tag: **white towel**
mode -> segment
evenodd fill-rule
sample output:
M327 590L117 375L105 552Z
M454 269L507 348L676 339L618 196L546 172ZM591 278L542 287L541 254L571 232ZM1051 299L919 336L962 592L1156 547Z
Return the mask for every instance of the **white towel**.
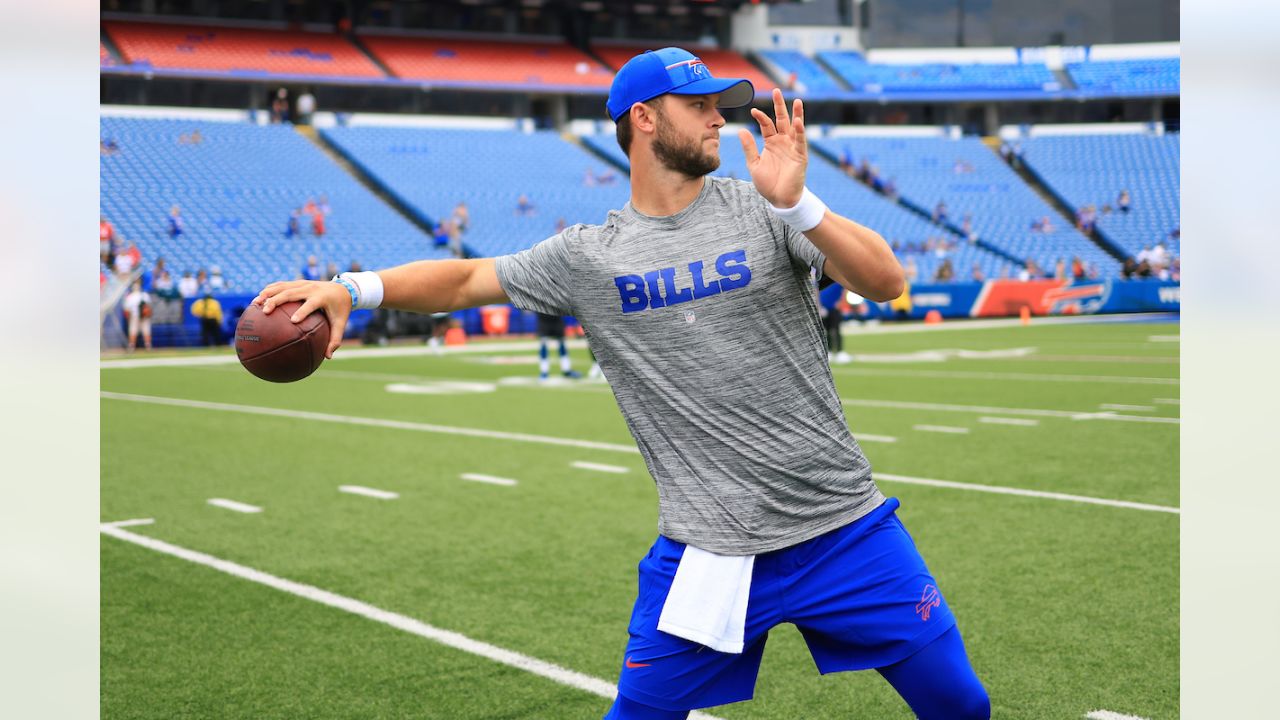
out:
M659 630L703 645L721 652L738 654L744 650L744 631L754 560L754 556L724 556L686 545L658 622Z

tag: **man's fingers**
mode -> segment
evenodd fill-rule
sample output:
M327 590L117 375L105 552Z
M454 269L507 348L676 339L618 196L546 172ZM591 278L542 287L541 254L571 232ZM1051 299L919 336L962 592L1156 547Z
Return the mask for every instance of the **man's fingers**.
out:
M748 167L752 165L758 160L759 154L753 138L750 132L744 128L738 131L738 136L741 142Z
M332 359L333 355L340 346L345 332L346 318L342 318L331 321L330 330L330 338L328 347L326 353L326 358Z
M801 152L807 152L807 141L805 136L803 106L801 100L797 98L794 102L793 119L792 126L793 132L800 145Z
M784 98L780 89L775 88L772 95L774 104L777 131L786 134L791 125Z
M299 323L313 312L321 308L321 300L317 297L313 296L305 299L302 305L290 318L293 323Z
M767 138L778 132L774 123L764 112L753 107L750 112L752 117L759 123L761 130L762 137Z

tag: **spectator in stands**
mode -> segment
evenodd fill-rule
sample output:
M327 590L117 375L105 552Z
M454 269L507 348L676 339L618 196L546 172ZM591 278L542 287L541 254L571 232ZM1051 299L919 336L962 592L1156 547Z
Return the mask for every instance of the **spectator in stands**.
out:
M885 196L891 200L896 201L899 195L895 180L891 177L884 181L882 188L882 191Z
M950 259L945 259L938 267L935 274L934 282L949 282L954 279L954 269Z
M104 216L100 215L100 221L99 225L100 233L100 254L105 260L108 256L113 254L113 244L116 238L116 232L114 226Z
M469 210L465 201L459 201L452 211L451 220L459 232L465 232L468 230L470 221Z
M958 174L966 174L974 172L974 166L970 163L962 158L957 158L953 165L953 173Z
M151 296L142 287L141 280L136 280L131 284L130 291L124 298L123 307L128 320L128 352L133 352L136 348L137 337L140 330L143 336L145 350L152 349L151 330L151 320L153 308Z
M208 271L205 269L201 268L196 275L197 294L202 295L210 293L213 291L212 285L210 281Z
M851 177L856 174L853 162L851 150L848 145L844 145L839 159L839 165L842 172Z
M179 298L180 294L173 279L167 269L160 269L155 272L152 288L155 295L162 299L170 300Z
M449 235L449 248L455 258L463 258L465 254L463 248L462 239L462 232L457 222L453 221L449 221L447 228Z
M353 259L350 263L349 267L348 272L362 272L362 266L359 261Z
M199 319L201 327L201 343L206 346L216 346L222 344L221 328L223 317L223 312L220 304L210 292L205 292L201 299L195 301L191 306L191 312L193 316Z
M869 180L871 171L871 166L869 161L865 156L861 160L855 175L856 179L865 182Z
M328 262L326 266L325 277L330 278L335 277L339 272L337 264L334 262Z
M203 142L203 137L200 130L198 128L189 133L180 134L177 141L179 145L197 145Z
M186 271L178 282L177 286L179 294L183 299L194 297L199 293L199 286L191 271Z
M115 155L121 150L116 140L109 138L106 139L100 139L100 154L106 156Z
M114 270L117 275L124 276L130 273L141 264L141 254L135 243L129 241L124 252L117 253L115 257Z
M961 225L961 230L966 240L971 243L977 241L977 235L973 229L972 218L971 214L966 213L963 217Z
M308 87L297 99L296 106L298 122L303 125L311 125L314 112L316 108L316 99Z
M209 286L214 293L221 292L227 289L228 284L225 279L219 266L215 265L210 268L210 276L208 280Z
M1028 281L1032 279L1037 279L1042 276L1042 272L1034 259L1028 259L1018 273L1018 280L1023 281Z
M1086 275L1089 280L1097 280L1100 276L1100 272L1097 263L1089 262Z
M1117 199L1116 205L1119 211L1123 213L1128 213L1131 209L1131 199L1129 191L1126 189L1122 189Z
M518 198L515 213L516 215L525 216L531 216L536 213L536 209L528 197L522 193Z
M1150 252L1149 261L1154 271L1158 274L1166 268L1169 264L1169 254L1163 242L1157 242Z
M972 264L971 275L971 279L974 281L981 282L985 280L985 275L979 263L975 262Z
M1136 274L1138 265L1133 257L1126 257L1122 264L1121 273L1122 278L1126 279L1132 279Z
M559 217L556 222L554 230L555 233L560 233L567 227L567 223L563 217Z
M173 205L166 220L167 224L167 232L170 238L176 239L184 234L184 225L179 206Z
M317 211L326 218L331 214L332 210L331 206L325 194L321 194L317 203Z
M1141 251L1137 254L1136 259L1138 265L1146 264L1150 265L1152 257L1152 245L1144 245Z
M1090 204L1080 209L1077 213L1077 226L1084 234L1091 234L1094 230L1097 219L1097 211L1095 205Z
M1054 278L1058 280L1067 280L1067 268L1065 259L1060 257L1055 263Z
M434 244L436 248L448 247L450 239L448 229L445 225L450 221L443 221L436 224L434 228L433 235Z
M604 170L596 175L596 181L598 184L603 186L612 185L617 182L618 176L614 169L606 166Z
M311 215L311 225L312 233L317 237L321 237L326 233L325 218L325 214L319 211L318 205L315 211Z
M315 255L310 255L307 259L306 263L301 270L300 274L300 278L304 280L320 280L322 276L319 264L318 259Z
M301 233L299 223L301 215L301 209L295 208L291 211L284 234L286 239L291 239Z
M914 257L908 257L906 265L904 267L904 272L907 282L914 282L918 279L919 271Z
M594 187L597 183L596 177L591 167L589 167L584 171L583 182L583 187Z
M1174 257L1170 265L1168 279L1172 280L1176 282L1180 282L1180 257Z
M1073 256L1071 263L1071 276L1074 281L1081 281L1085 279L1086 273L1084 264L1078 256Z
M288 93L284 87L278 89L271 103L270 110L270 119L271 123L276 124L287 122L290 120Z
M947 207L944 201L940 200L936 205L932 215L933 222L938 223L945 223L947 220Z

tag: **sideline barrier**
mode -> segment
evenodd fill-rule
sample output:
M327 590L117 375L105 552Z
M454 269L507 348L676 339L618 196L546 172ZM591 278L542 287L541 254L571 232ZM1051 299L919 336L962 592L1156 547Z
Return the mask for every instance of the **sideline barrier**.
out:
M1111 280L1071 283L1061 280L1043 279L1029 281L1007 280L991 280L983 282L916 284L910 287L912 306L909 318L919 320L935 310L944 318L985 317L1019 317L1025 306L1033 316L1044 315L1095 314L1141 312L1180 312L1180 286L1178 282L1152 279L1142 280ZM877 316L891 318L887 303L876 303Z

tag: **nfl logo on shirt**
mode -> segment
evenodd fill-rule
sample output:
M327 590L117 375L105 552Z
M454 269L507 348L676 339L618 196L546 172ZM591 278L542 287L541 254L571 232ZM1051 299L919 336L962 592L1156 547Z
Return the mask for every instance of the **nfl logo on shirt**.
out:
M695 320L695 314L691 311L685 311L684 316L686 323L693 323Z

